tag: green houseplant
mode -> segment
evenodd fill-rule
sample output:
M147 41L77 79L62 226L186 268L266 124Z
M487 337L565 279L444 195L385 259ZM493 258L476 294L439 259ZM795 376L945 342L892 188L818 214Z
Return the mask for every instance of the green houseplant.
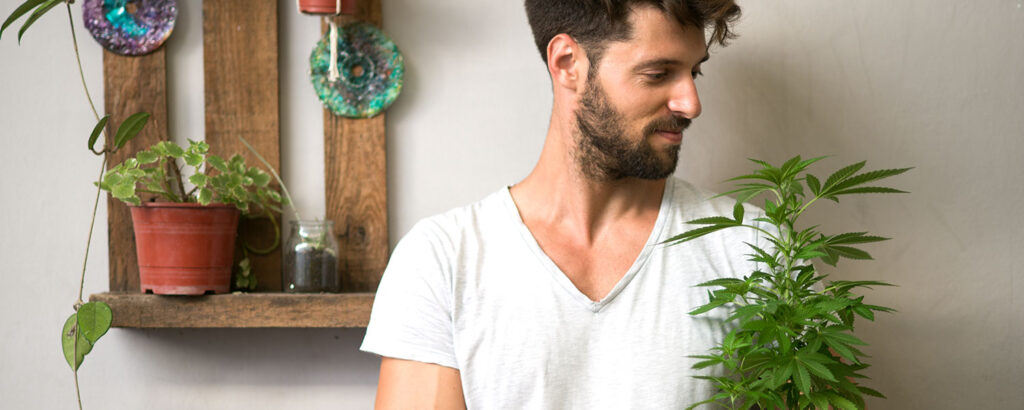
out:
M207 291L226 293L230 287L231 266L238 215L264 216L270 219L275 228L275 240L268 250L276 248L280 239L280 231L272 212L280 212L280 205L288 202L270 185L271 176L257 167L247 167L242 157L236 154L227 160L210 153L208 143L191 140L186 148L167 141L161 141L110 169L98 184L100 188L110 192L113 197L131 205L139 259L142 290L160 294L202 294ZM265 252L243 244L242 251L247 257L242 260L235 285L246 291L255 285L255 278L249 273L248 252ZM164 201L142 203L139 193L150 194ZM186 167L192 168L192 175L186 179L192 187L186 188L184 173ZM183 230L181 226L199 226L203 228Z
M853 379L866 377L857 372L869 366L858 347L867 344L852 334L856 317L873 320L876 312L893 312L890 308L864 303L864 297L854 293L855 289L891 285L878 281L826 281L827 275L818 272L814 260L835 266L840 258L872 259L868 253L854 246L887 240L861 232L826 235L817 226L802 227L797 224L799 217L813 204L825 198L839 203L839 196L872 193L903 193L896 189L866 184L905 172L911 168L878 170L860 173L865 161L839 169L823 181L805 170L821 158L803 160L798 156L777 167L763 161L751 160L762 167L752 173L734 178L729 181L743 181L737 188L724 194L737 196L733 217L715 216L688 221L701 227L672 237L665 243L680 244L724 229L743 228L756 230L771 245L766 249L748 243L751 259L761 268L741 278L724 278L698 284L709 289L709 302L689 313L696 316L715 309L727 309L732 330L709 354L694 357L701 360L693 366L698 370L718 365L725 370L726 376L694 376L713 381L719 392L713 398L690 406L713 403L729 409L864 409L864 394L884 398L878 391L856 384ZM750 218L745 214L743 203L765 194L764 216Z

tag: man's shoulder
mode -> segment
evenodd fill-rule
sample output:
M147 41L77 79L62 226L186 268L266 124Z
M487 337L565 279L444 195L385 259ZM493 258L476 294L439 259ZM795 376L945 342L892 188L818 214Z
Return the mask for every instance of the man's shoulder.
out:
M416 234L450 238L463 235L469 232L478 232L481 227L493 226L496 222L503 221L508 212L510 197L506 186L499 190L491 193L476 201L460 206L420 219L410 231L409 235Z

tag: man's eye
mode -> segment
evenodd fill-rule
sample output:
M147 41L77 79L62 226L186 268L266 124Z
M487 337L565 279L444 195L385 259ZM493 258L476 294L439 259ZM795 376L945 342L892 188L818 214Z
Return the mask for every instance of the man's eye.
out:
M654 82L660 81L665 79L668 75L666 72L657 72L655 73L646 73L645 76L649 81Z
M700 70L691 72L692 78L695 79L699 76L703 76L703 74Z

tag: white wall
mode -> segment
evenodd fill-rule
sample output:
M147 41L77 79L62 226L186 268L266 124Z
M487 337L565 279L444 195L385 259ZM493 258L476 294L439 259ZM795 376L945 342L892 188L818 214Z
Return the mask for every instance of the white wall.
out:
M1023 400L1024 279L1021 264L1024 222L1014 206L1024 200L1024 119L1024 10L1019 0L844 1L791 0L783 2L743 2L745 13L735 45L715 51L700 82L705 112L688 133L678 174L710 189L725 189L718 181L748 169L747 156L778 162L793 154L835 156L822 164L820 173L867 158L869 168L918 167L891 182L912 195L851 198L838 207L826 203L809 217L829 231L866 230L896 239L871 249L877 261L841 263L834 275L846 279L885 279L901 286L869 292L867 301L901 310L859 325L858 334L870 343L872 384L891 399L868 401L872 409L1016 408ZM59 352L59 330L74 301L98 160L85 152L84 138L93 125L74 67L65 16L56 13L39 21L19 48L10 33L0 43L0 133L5 149L0 156L0 223L8 233L0 237L4 285L0 290L0 322L6 331L0 354L0 392L5 408L73 408L74 392L70 373ZM390 222L393 244L417 219L481 197L526 175L538 156L550 106L550 90L518 1L384 0L385 29L403 49L407 65L406 89L388 115ZM85 408L126 409L368 408L373 401L377 359L357 352L362 330L113 330L98 345L81 369ZM308 54L318 35L317 19L295 15L291 1L281 0L283 172L304 214L323 213L321 113L305 76ZM168 47L171 133L180 138L203 135L201 25L198 2L180 1L181 19ZM81 27L80 5L74 6L88 83L102 108L101 51ZM85 293L102 292L108 287L103 204ZM0 12L4 18L17 2L4 0Z

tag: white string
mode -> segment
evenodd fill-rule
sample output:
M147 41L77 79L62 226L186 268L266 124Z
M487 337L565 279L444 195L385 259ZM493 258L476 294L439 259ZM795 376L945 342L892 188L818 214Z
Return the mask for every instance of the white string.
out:
M342 14L341 1L342 0L336 0L336 7L335 11L336 11L335 15L339 15Z
M330 63L328 79L331 84L340 78L340 74L337 66L338 64L338 44L337 46L338 38L338 31L337 26L334 20L330 18Z

